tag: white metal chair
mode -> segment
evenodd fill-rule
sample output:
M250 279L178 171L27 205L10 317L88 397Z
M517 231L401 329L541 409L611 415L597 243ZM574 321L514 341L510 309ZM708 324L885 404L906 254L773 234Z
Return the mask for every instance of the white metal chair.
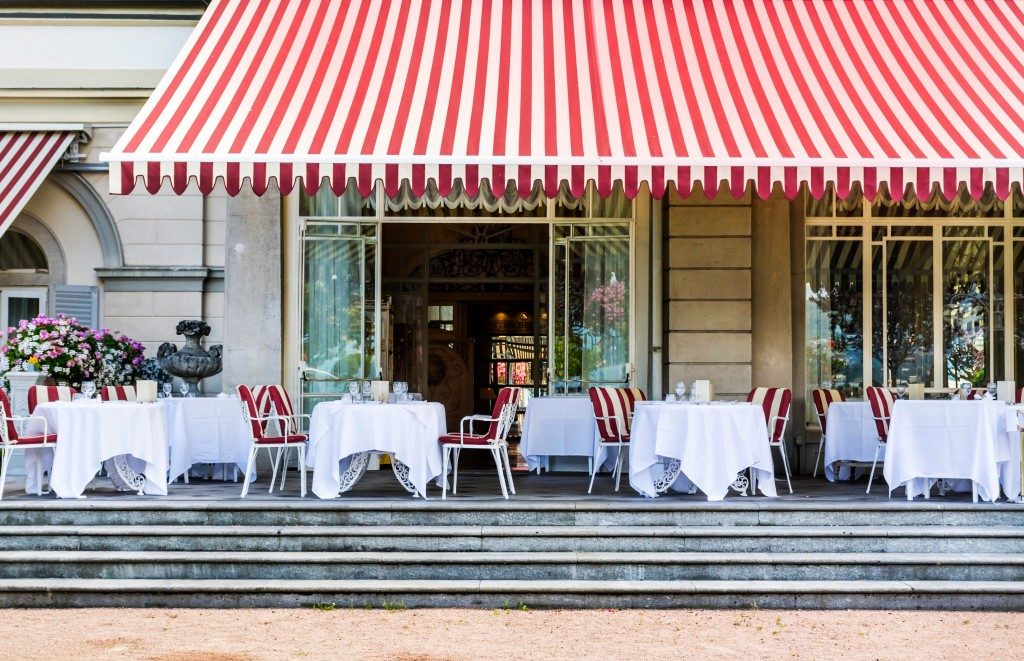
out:
M29 449L52 448L56 447L57 434L49 434L47 420L39 416L14 416L10 402L5 391L0 389L0 442L0 448L3 452L0 461L0 500L2 500L5 483L9 465L15 451L24 451ZM42 434L24 435L24 426L31 420L42 421ZM37 461L36 466L36 482L37 488L36 495L42 495L49 492L42 489L43 481L42 461ZM18 426L23 427L19 432Z
M644 401L645 395L640 388L614 387L589 387L588 392L594 411L599 440L599 446L605 448L616 448L617 452L613 474L615 481L615 491L619 492L626 450L629 446L633 412L637 401ZM591 478L587 494L592 492L593 485L600 467L595 459L591 467Z
M306 492L305 450L308 439L306 435L289 433L296 423L291 416L272 414L268 386L252 388L240 384L236 389L242 404L244 416L249 425L251 442L243 484L242 497L246 496L252 479L254 466L257 454L260 449L266 449L272 462L271 482L268 492L273 492L278 464L282 452L294 447L298 452L298 460L300 472L300 493L303 498ZM271 430L271 423L276 423L278 428ZM272 450L279 450L275 458Z
M756 387L748 394L747 401L761 405L764 412L769 433L769 445L779 450L782 460L789 492L793 493L785 441L785 430L789 419L792 400L792 392L789 388L767 387Z
M826 433L827 415L830 405L835 402L845 402L845 397L841 391L836 389L816 389L812 391L812 399L821 431L821 435L812 477L816 477L826 439Z
M457 493L458 459L461 451L467 449L489 450L494 458L504 499L509 499L509 490L514 496L515 492L508 450L507 437L517 414L519 388L509 387L500 390L491 416L479 415L465 416L460 422L460 432L439 437L443 455L443 468L442 475L444 480L442 499L446 499L448 466L453 462L452 480L453 484L453 494ZM489 424L488 431L484 434L471 434L472 422L485 422Z

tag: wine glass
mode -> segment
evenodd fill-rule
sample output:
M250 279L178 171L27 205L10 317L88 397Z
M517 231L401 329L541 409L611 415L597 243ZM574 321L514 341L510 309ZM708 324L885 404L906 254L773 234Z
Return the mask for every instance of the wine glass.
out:
M359 402L359 383L353 380L349 382L348 386L348 390L351 397L352 402Z
M676 383L675 389L676 399L680 402L684 401L684 399L686 392L686 386L685 382L681 381Z
M405 402L407 397L406 393L408 392L408 382L401 381L396 383L396 391L398 394L398 402Z
M182 381L179 386L179 392L182 398L187 398L189 395L189 387L187 382Z
M987 385L987 391L989 399L994 400L996 399L997 391L997 384L994 382L989 382Z
M172 395L172 382L168 381L161 384L162 396L165 398L170 398Z
M372 393L372 385L370 381L363 381L361 387L361 393L364 401L369 403Z
M696 389L696 380L690 384L690 400L695 403L699 403L698 401Z
M83 381L82 386L82 394L88 399L92 399L96 392L96 386L94 381Z
M968 399L971 393L972 389L972 385L969 381L965 381L960 385L961 399L966 400Z
M899 399L905 399L907 392L907 385L906 381L901 380L897 382L896 391Z

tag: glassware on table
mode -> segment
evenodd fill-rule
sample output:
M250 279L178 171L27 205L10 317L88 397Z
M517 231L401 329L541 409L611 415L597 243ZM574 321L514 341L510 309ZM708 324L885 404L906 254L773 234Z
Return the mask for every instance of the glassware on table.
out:
M187 398L189 395L189 385L185 382L183 380L179 386L179 392L182 398Z
M372 385L370 381L363 381L361 385L361 393L363 401L367 403L371 401L372 389Z
M94 396L96 392L96 385L94 381L82 381L82 393L86 398L91 400Z
M992 400L996 400L997 390L997 384L994 382L989 382L987 385L988 398Z
M686 392L686 384L682 381L676 383L675 389L675 393L676 399L681 402L684 401L685 396Z
M351 397L352 402L359 402L359 395L360 387L358 382L353 380L349 382L348 386L348 390Z
M671 393L669 393L665 395L665 402L668 403L674 403L678 401L678 399L676 395Z
M172 383L168 381L161 384L161 390L163 398L170 398L172 395Z
M960 387L960 391L961 399L965 400L969 399L972 389L972 385L969 381L964 381Z
M907 394L907 385L906 381L901 380L897 382L896 389L897 397L900 399L905 399Z
M690 390L690 401L694 403L698 403L697 394L696 381L692 382L689 388Z
M399 381L394 382L394 391L397 397L397 403L404 403L406 400L406 394L408 390L408 386L407 382Z

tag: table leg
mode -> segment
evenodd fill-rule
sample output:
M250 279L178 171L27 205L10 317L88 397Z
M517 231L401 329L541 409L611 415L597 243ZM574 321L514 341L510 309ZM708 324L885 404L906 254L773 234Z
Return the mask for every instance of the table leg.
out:
M366 471L369 462L370 452L362 452L351 456L349 464L347 468L340 477L339 493L343 493L351 489L361 478Z

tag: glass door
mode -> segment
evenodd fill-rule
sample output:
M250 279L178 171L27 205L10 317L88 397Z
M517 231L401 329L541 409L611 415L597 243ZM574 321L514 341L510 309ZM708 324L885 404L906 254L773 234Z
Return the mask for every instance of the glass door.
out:
M592 223L556 223L552 225L552 244L550 265L551 313L549 318L551 342L550 387L552 394L582 394L592 385L629 385L632 380L630 345L631 329L631 223Z
M379 281L378 238L378 223L306 221L302 232L301 335L301 397L303 413L309 413L319 401L335 399L347 390L350 380L376 379L380 371L379 359L381 302L377 285Z
M992 303L991 242L988 238L951 240L947 238L943 242L942 285L943 325L942 339L944 375L942 386L954 388L966 380L977 387L985 386L991 378L991 317Z

